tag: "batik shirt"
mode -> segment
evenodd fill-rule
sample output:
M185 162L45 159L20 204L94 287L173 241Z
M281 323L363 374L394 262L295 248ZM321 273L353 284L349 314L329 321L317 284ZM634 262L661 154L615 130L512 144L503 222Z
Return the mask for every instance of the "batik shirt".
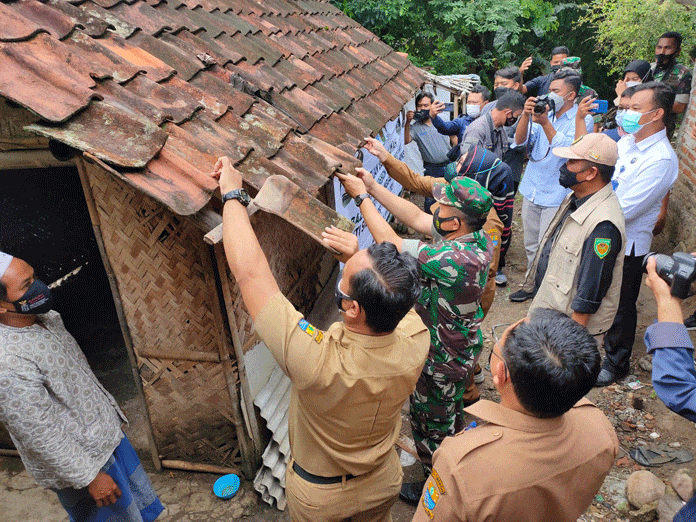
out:
M433 230L433 243L427 243L416 240L403 240L403 250L413 255L418 260L421 271L422 293L415 308L430 332L430 351L423 370L427 375L437 375L461 380L473 367L476 356L482 351L483 339L480 327L484 315L480 305L482 292L487 280L489 265L493 255L494 245L485 232L478 231L450 240L444 239Z
M675 103L679 103L688 104L692 80L692 71L687 67L681 64L677 63L668 71L660 69L656 71L656 63L652 63L651 67L655 81L662 82L672 87L675 93Z
M70 487L78 489L85 487L91 482L119 444L123 436L121 426L127 420L114 399L98 381L74 338L66 331L59 313L52 311L39 317L40 323L28 327L16 328L0 324L0 422L7 428L27 470L40 486L58 489Z

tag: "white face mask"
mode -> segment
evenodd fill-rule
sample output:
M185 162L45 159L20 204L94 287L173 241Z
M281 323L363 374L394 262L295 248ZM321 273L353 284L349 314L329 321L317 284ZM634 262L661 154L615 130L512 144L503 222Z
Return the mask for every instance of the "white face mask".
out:
M627 88L639 85L643 82L637 81L626 81L625 84Z
M467 115L475 118L479 116L480 114L480 106L476 104L471 105L467 104L466 107L466 113Z

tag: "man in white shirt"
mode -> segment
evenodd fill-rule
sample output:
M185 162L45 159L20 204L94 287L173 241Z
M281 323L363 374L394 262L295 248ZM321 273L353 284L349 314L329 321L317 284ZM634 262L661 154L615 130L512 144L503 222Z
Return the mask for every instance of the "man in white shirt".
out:
M628 374L630 360L637 324L637 313L636 304L640 288L643 258L649 251L653 236L652 232L659 214L662 200L675 182L678 174L678 159L669 141L666 130L671 123L674 92L668 85L657 82L649 82L636 87L621 125L628 134L618 141L619 158L616 167L613 185L625 216L626 228L626 247L623 271L623 280L618 310L612 326L605 337L606 356L596 386L606 386Z

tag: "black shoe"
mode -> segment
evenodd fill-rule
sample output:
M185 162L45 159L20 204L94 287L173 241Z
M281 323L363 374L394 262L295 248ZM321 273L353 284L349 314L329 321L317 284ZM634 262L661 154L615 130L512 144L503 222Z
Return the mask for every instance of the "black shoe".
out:
M688 331L689 330L696 330L696 311L695 313L688 317L684 320L684 324Z
M421 482L409 483L403 483L400 491L399 496L402 500L412 505L417 505L421 497L423 488L425 484L425 481L419 481Z
M523 290L519 290L509 295L509 300L513 302L523 302L534 297L534 292L527 292Z
M594 386L597 387L604 387L609 385L625 377L629 372L615 373L609 369L602 368L599 374L596 382Z

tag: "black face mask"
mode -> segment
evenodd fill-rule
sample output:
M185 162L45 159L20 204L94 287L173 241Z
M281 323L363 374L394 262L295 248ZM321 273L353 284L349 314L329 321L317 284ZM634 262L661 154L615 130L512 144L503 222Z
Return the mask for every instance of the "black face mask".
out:
M459 221L459 217L454 216L447 218L439 218L440 208L435 210L433 217L433 225L436 231L443 237L454 231L450 230L445 230L441 228L442 224L449 221L455 220L455 219Z
M518 117L510 116L511 117L507 117L506 120L505 126L510 127L514 125L518 121Z
M422 123L429 119L430 115L430 113L429 109L422 109L424 110L419 110L414 112L414 118L418 123Z
M52 309L53 303L53 298L50 289L44 283L39 280L34 280L23 296L19 299L13 302L17 313L30 315L46 313Z
M675 57L675 53L670 54L666 54L662 53L662 54L655 54L657 68L664 70L671 68L676 60Z
M559 183L562 187L566 188L570 188L581 183L577 180L577 176L581 171L576 173L569 170L567 164L563 164L559 170L560 174L559 179Z

